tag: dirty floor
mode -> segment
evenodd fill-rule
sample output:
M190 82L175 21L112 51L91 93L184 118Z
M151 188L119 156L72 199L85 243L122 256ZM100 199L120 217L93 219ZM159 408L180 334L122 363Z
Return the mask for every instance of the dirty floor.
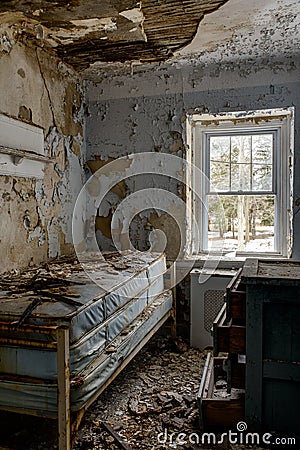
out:
M123 371L86 413L82 422L73 450L114 450L121 447L117 447L111 434L104 430L102 423L112 427L119 437L133 450L182 449L213 448L209 446L199 446L192 444L179 445L175 442L178 434L184 432L188 437L192 433L200 434L198 426L198 413L195 401L195 395L198 389L207 351L202 352L188 347L180 339L175 343L165 338L155 336ZM17 415L0 412L0 450L53 450L57 449L56 436L56 425L54 421L29 417L21 417ZM225 444L212 447L223 449L250 449L259 447L250 446Z

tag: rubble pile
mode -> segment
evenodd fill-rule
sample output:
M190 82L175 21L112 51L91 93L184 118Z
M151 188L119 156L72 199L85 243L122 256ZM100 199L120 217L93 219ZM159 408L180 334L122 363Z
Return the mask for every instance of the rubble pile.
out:
M262 450L259 446L253 445L230 444L225 442L214 446L191 444L180 445L176 440L180 432L189 435L193 433L199 434L199 415L195 399L199 386L203 369L208 351L200 351L189 347L179 338L175 342L159 336L152 339L135 357L121 373L91 406L85 414L72 450L157 450L166 449L189 450L206 450L214 448L221 450ZM1 431L0 436L0 450L57 450L57 424L53 420L13 414L6 412L0 412ZM224 386L220 383L220 393Z
M109 424L118 434L123 441L127 443L132 450L141 449L145 450L166 448L162 442L165 438L165 433L178 433L183 430L186 434L198 430L198 413L195 398L204 364L206 353L188 347L179 339L174 343L164 338L156 338L144 348L130 364L92 406L86 414L79 433L74 450L85 449L111 449L118 448L113 437L103 429L102 423Z

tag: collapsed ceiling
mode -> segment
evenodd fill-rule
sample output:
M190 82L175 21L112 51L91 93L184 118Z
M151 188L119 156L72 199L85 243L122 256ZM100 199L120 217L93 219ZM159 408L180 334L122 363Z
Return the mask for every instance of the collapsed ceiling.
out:
M0 22L13 26L19 38L28 40L38 45L50 48L58 54L63 60L79 70L85 69L95 62L152 61L160 61L172 56L173 52L188 44L195 35L199 23L205 14L212 12L229 0L144 0L140 1L132 0L64 0L57 1L50 0L15 0L0 2Z
M215 0L60 0L19 0L5 1L1 0L0 5L0 50L9 51L9 40L5 30L13 34L14 41L26 41L27 45L40 46L56 54L65 62L73 66L76 70L91 74L108 63L146 63L160 61L186 60L190 63L193 58L203 62L210 60L217 63L225 59L261 58L275 56L283 56L298 57L300 45L300 0Z

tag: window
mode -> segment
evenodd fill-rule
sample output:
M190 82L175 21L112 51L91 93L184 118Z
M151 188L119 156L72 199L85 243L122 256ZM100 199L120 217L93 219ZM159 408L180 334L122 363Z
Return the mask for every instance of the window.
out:
M291 233L291 219L290 214L292 175L292 134L293 108L280 110L256 111L252 113L226 113L217 115L199 114L192 114L188 116L187 132L189 149L188 160L192 163L189 182L192 188L188 197L189 209L192 213L189 218L191 233L190 252L214 252L223 253L277 255L288 256L290 251ZM198 220L196 224L191 223L193 216ZM197 226L199 230L199 239L195 230Z

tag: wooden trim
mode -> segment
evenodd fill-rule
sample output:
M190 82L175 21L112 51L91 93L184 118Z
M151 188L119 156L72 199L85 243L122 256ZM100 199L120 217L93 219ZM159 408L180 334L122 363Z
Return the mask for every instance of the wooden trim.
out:
M259 429L262 422L262 396L263 388L262 384L263 380L262 368L263 350L263 301L264 299L261 291L257 290L255 286L247 285L246 310L246 326L247 330L246 347L247 362L246 367L246 399L245 414L247 423L255 428Z
M62 326L57 328L57 363L58 381L57 379L58 387L58 428L59 450L71 450L71 428L70 405L70 384L69 341L69 328Z
M51 158L43 155L41 155L32 151L26 150L15 149L8 147L4 146L0 146L0 153L9 155L17 157L23 159L23 158L33 160L40 161L46 163L52 163L56 162Z

